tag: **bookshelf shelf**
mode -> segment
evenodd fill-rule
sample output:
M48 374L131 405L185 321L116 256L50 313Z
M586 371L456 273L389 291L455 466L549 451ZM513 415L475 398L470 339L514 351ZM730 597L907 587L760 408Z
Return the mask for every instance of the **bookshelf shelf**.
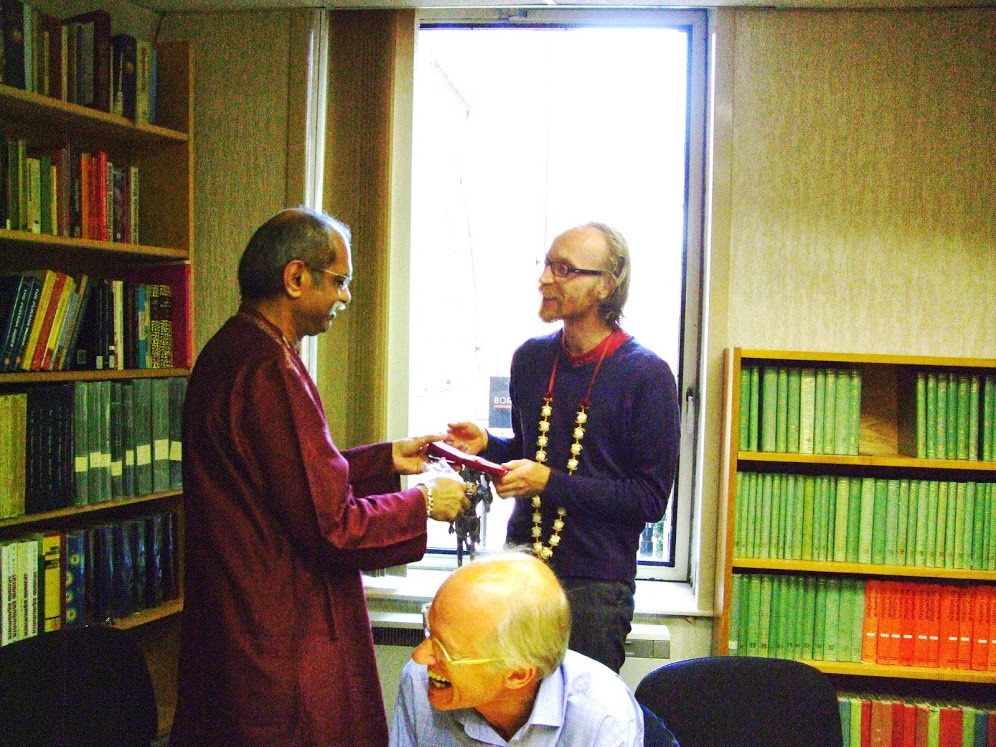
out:
M850 467L872 467L893 468L909 470L929 470L934 471L991 473L996 479L996 462L961 460L920 459L903 456L884 456L866 455L848 456L844 455L802 454L755 452L740 452L737 457L738 463L745 466L753 463L771 465L820 465Z
M115 255L130 261L138 260L146 262L169 260L183 261L189 258L188 252L180 248L148 246L90 239L83 239L27 232L0 229L0 241L6 244L20 246L26 249L48 248L61 250L65 252L77 252L82 251Z
M893 666L851 663L816 661L809 660L805 662L828 674L834 675L935 681L949 683L958 682L967 683L990 684L994 682L993 672L908 666Z
M136 612L124 617L112 620L111 625L122 630L130 629L179 614L183 609L183 601L180 599L168 601L156 607Z
M992 368L996 363L992 359L925 356L906 356L878 354L790 351L781 351L758 349L744 349L736 348L737 354L742 360L750 360L760 362L804 362L816 364L824 363L833 364L878 364L886 366L914 366L934 368Z
M996 360L739 349L725 351L722 477L714 653L798 658L829 674L844 690L873 690L906 698L943 698L947 688L957 688L960 699L987 701L982 691L996 682L996 583ZM946 384L945 394L926 394L929 382Z
M51 130L62 130L86 126L88 135L99 138L133 142L158 142L171 141L186 143L190 136L185 132L158 125L135 122L124 117L5 85L0 83L0 118L24 121L30 119L39 127Z
M2 383L51 383L73 381L127 380L139 378L163 378L189 375L189 368L152 368L146 369L79 371L23 372L2 374Z
M881 576L903 578L948 579L973 580L991 582L996 582L996 571L965 569L926 568L891 565L880 565L868 563L834 563L798 560L743 558L737 557L732 560L732 566L736 569L791 571L810 573L858 575L865 576Z
M84 517L89 514L99 513L103 514L113 512L114 510L132 506L148 504L182 496L182 491L166 491L128 498L113 499L105 502L28 514L4 519L0 519L0 530L5 530L12 527L23 528L29 528L50 523L62 519L78 517Z
M0 547L17 546L16 571L5 555L4 578L27 575L33 545L55 575L38 574L39 584L63 583L62 608L53 615L40 595L41 620L25 612L18 620L13 639L61 625L98 623L111 617L115 627L129 630L145 654L156 693L162 734L170 730L175 708L179 627L183 603L183 495L179 473L179 431L145 432L141 437L131 430L179 425L183 382L192 368L194 204L193 52L189 42L171 42L157 46L155 124L141 123L122 116L0 84L0 126L5 185L17 174L16 191L6 190L0 210L0 275L15 277L4 286L11 323L1 333L4 343L12 340L14 302L28 308L25 288L34 286L33 317L47 286L52 330L60 311L69 319L71 308L92 309L94 317L79 317L77 328L90 330L88 356L59 359L55 354L43 365L19 357L32 344L25 333L10 361L6 344L0 372L0 444L14 441L14 408L35 401L36 410L27 409L19 439L0 458ZM109 568L129 556L136 569L154 555L161 560L128 583L124 572ZM24 463L19 505L4 492L18 459ZM146 309L148 337L139 334L140 309ZM89 565L85 573L73 565L80 557ZM151 297L163 298L154 318ZM48 348L63 340L49 331ZM27 441L32 423L40 441ZM132 465L134 481L122 476ZM159 324L153 343L152 320Z

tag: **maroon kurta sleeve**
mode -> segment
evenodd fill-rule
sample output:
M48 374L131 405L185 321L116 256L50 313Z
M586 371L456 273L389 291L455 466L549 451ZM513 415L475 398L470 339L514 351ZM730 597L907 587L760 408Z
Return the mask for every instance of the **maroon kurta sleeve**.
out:
M249 372L244 391L256 392L253 402L241 411L246 424L238 432L252 434L259 475L274 512L281 514L282 523L302 546L326 553L335 564L365 570L386 567L416 560L424 554L426 543L426 512L421 492L414 488L402 492L393 467L390 442L351 450L362 485L359 498L351 483L351 465L333 444L315 387L294 355L289 354L281 360L271 360ZM370 488L384 488L385 492L369 495Z

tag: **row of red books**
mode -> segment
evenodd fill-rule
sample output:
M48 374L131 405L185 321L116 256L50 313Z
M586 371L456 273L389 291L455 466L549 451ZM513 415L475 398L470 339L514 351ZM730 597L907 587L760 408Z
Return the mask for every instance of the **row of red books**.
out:
M10 138L0 150L3 177L0 181L0 226L13 230L51 235L139 244L139 170L137 166L113 161L107 152L100 150L92 152L84 151L75 143L59 148L28 148L25 140Z
M840 693L838 697L843 730L843 747L996 747L996 711L991 708L941 702L910 702L860 694Z
M996 671L996 586L982 584L930 583L870 579L865 586L865 612L861 658L863 662L891 665L935 667L950 669Z

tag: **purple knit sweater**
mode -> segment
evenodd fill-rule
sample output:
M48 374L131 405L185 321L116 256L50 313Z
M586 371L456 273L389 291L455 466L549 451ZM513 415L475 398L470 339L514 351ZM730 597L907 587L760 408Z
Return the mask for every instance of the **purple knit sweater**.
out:
M636 574L636 554L644 524L658 521L664 516L673 485L679 446L679 409L675 378L667 362L631 338L603 361L593 388L578 467L573 476L566 473L576 416L597 363L571 365L558 333L528 340L513 355L510 386L513 436L505 439L491 434L483 456L495 462L535 458L541 407L555 357L559 354L550 424L547 465L553 470L542 496L543 542L548 543L558 505L568 509L559 545L554 551L551 564L558 576L632 582ZM531 546L532 508L529 498L517 499L508 525L507 540L510 544Z

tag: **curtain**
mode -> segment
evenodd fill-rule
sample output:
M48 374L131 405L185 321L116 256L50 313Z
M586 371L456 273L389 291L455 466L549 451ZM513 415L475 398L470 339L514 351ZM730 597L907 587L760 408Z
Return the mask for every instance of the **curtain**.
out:
M348 224L352 231L352 255L355 277L353 298L347 311L336 319L329 333L319 337L319 384L333 436L341 448L385 439L387 434L388 340L389 288L392 248L408 237L398 235L393 181L408 177L392 173L392 155L399 128L410 137L410 101L416 20L414 10L329 10L329 56L323 209Z

